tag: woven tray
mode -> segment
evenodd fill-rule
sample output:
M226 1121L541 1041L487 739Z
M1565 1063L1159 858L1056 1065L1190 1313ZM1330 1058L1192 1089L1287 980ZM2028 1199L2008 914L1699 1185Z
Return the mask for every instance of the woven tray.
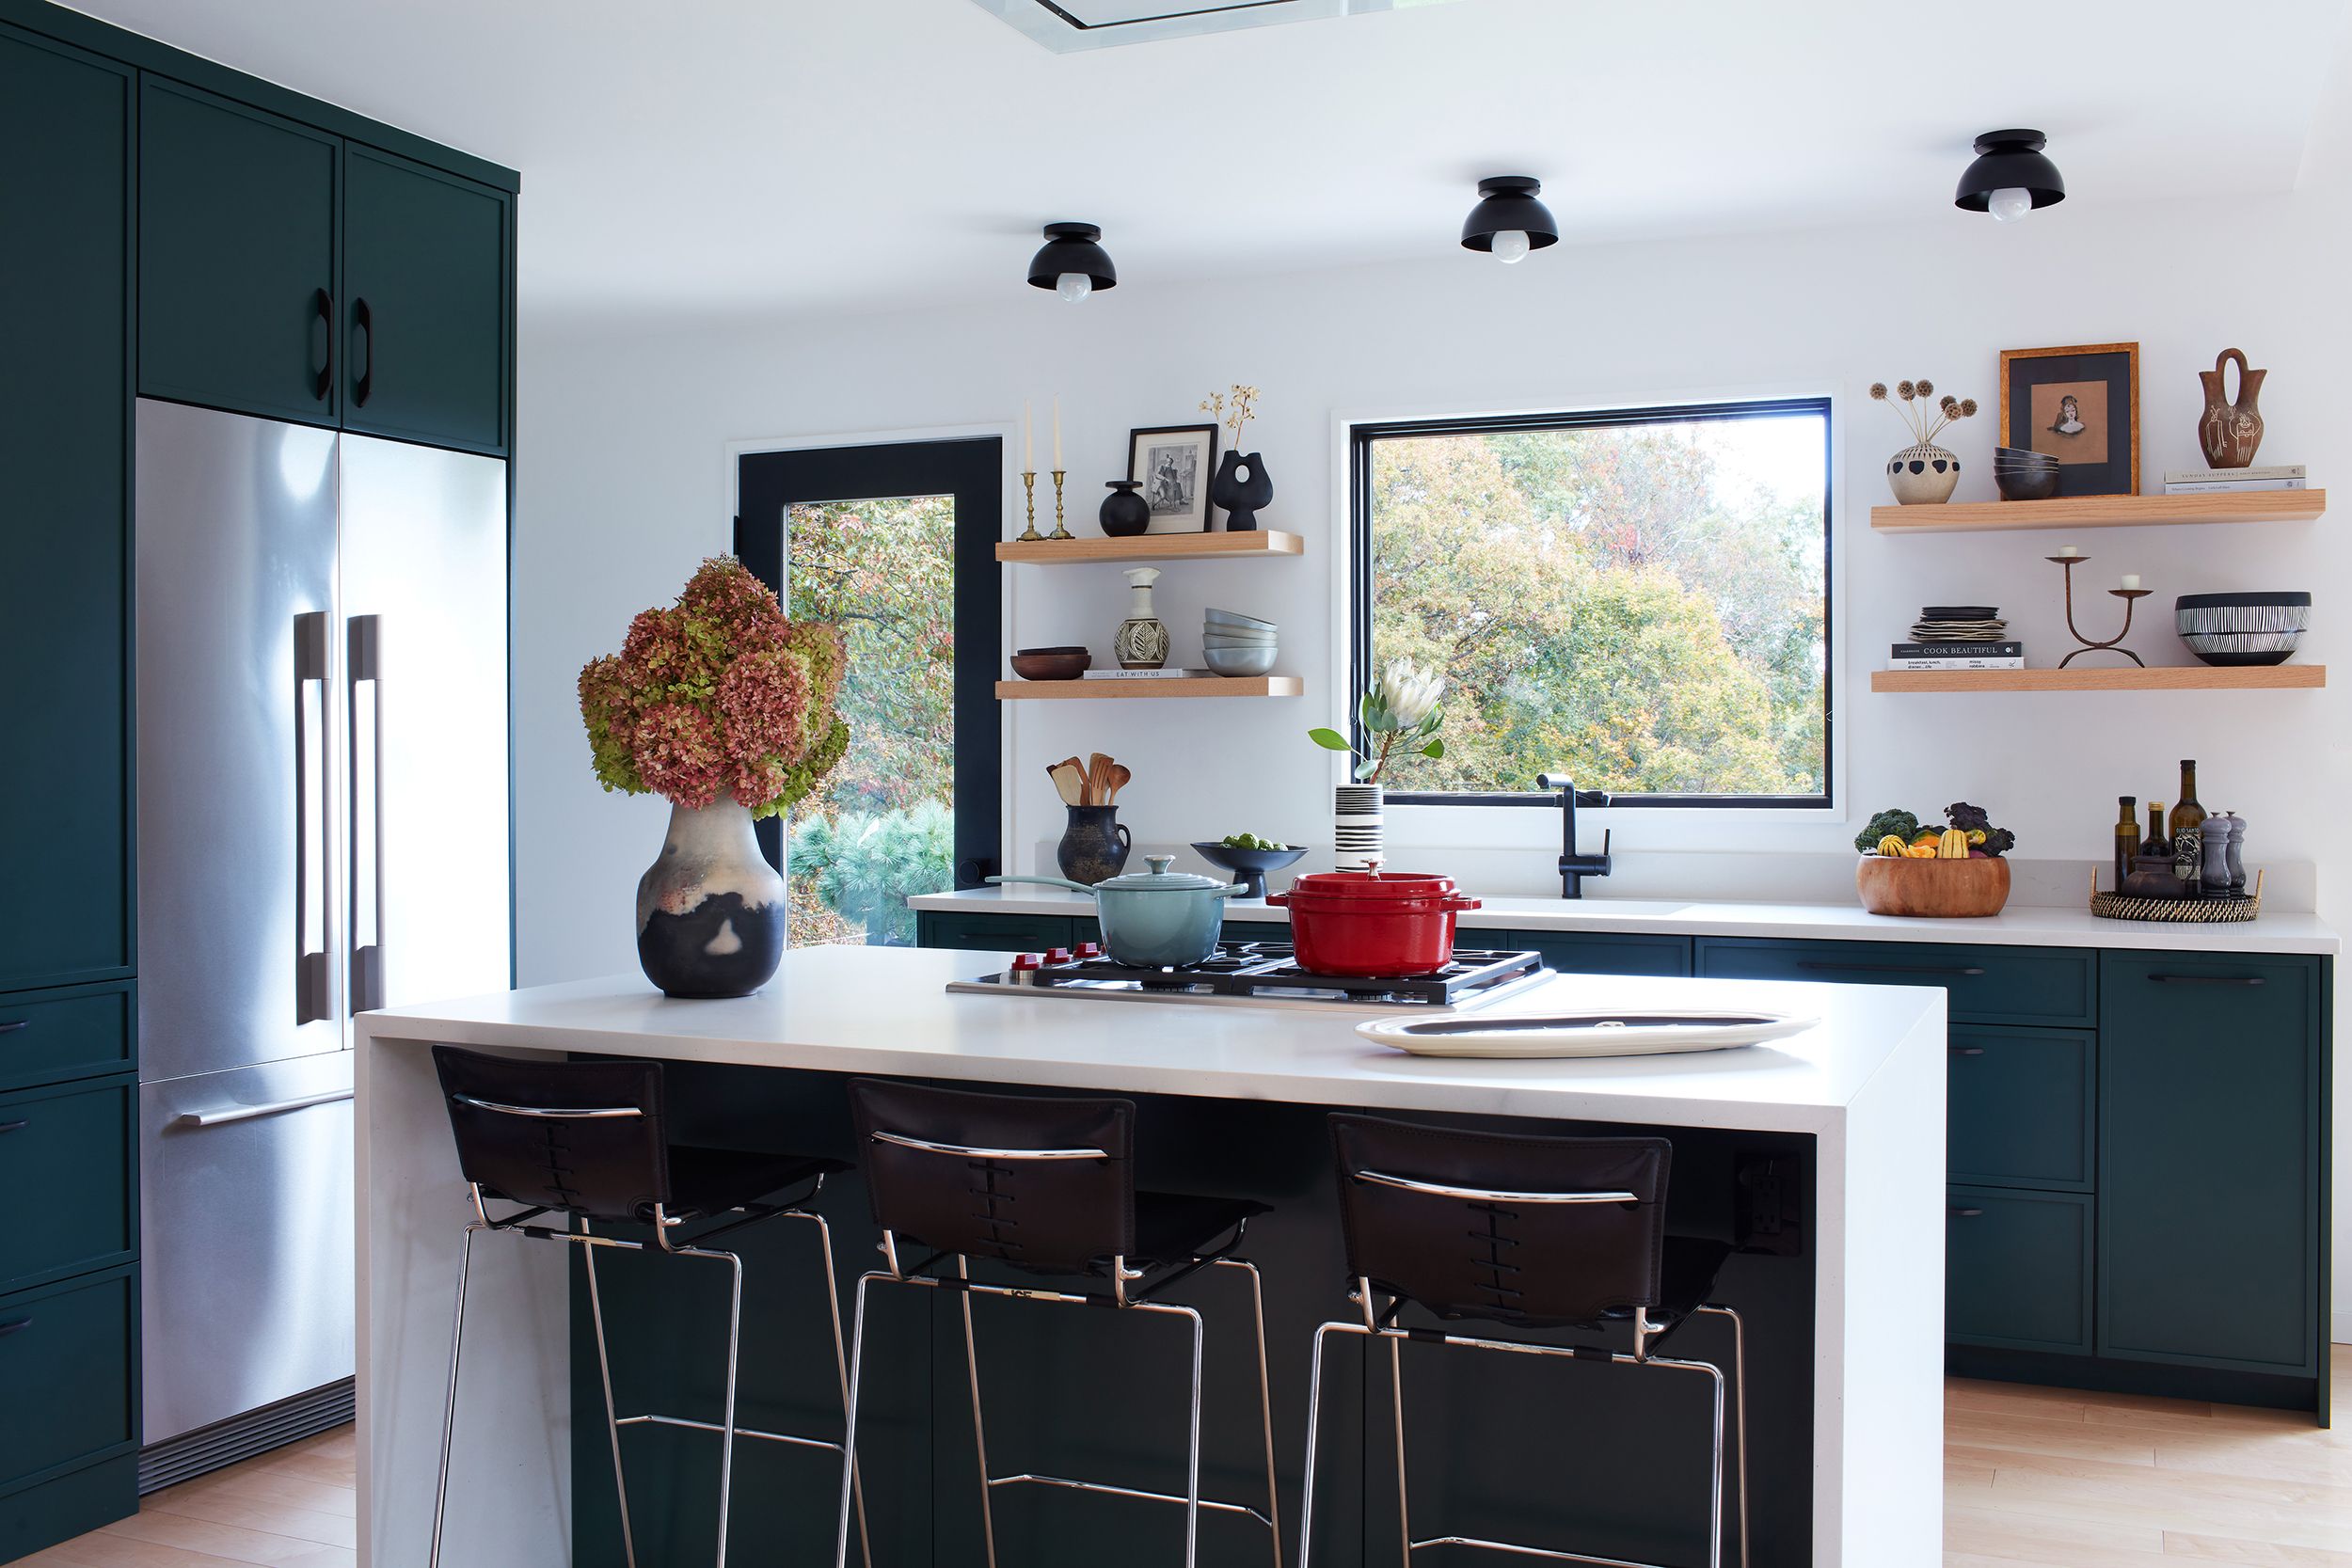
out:
M2150 898L2099 891L2094 869L2089 910L2095 917L2129 921L2166 923L2239 923L2254 920L2261 911L2263 873L2258 869L2252 891L2243 895L2191 898Z

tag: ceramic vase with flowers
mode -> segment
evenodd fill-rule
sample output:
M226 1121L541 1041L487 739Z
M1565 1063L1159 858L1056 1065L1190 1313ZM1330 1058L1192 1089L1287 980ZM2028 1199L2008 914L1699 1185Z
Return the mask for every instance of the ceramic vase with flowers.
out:
M1931 404L1934 389L1931 380L1899 381L1893 389L1898 412L1915 436L1914 444L1891 456L1886 467L1891 489L1899 504L1931 504L1947 501L1957 483L1961 462L1956 454L1934 444L1934 437L1950 425L1978 412L1975 399L1955 399L1947 393ZM1883 383L1873 383L1868 391L1872 400L1890 402L1889 388Z
M706 560L672 607L648 609L634 618L621 652L593 660L580 672L579 693L597 779L609 791L659 794L673 804L662 853L638 884L637 951L646 977L671 997L730 997L750 994L772 977L781 960L787 931L786 884L760 853L753 823L783 813L810 795L845 754L850 732L834 709L847 657L838 627L787 619L774 594L732 557Z
M1213 412L1231 432L1230 440L1211 484L1209 500L1227 511L1226 531L1255 531L1257 513L1271 502L1274 490L1260 452L1242 451L1244 428L1253 415L1259 388L1235 383L1227 393L1216 393L1201 403L1201 410Z
M1328 727L1310 730L1310 738L1326 749L1354 756L1353 783L1335 786L1334 823L1334 867L1341 870L1375 870L1385 860L1384 773L1393 757L1414 753L1433 760L1444 757L1446 746L1437 731L1441 727L1444 677L1402 658L1389 661L1359 703L1358 721L1366 738L1366 750L1359 751L1342 732Z

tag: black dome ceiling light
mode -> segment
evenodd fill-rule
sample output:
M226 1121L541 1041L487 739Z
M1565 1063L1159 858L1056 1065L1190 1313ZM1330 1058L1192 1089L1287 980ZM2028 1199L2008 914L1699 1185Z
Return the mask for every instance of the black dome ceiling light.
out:
M1954 205L1971 212L1989 213L1996 221L2010 222L2034 210L2063 201L2066 194L2063 179L2053 162L2042 152L2047 137L2039 130L2012 129L1987 133L1975 138L1974 149L1978 155L1959 180Z
M1027 280L1031 286L1057 291L1063 299L1076 303L1093 292L1114 288L1119 280L1111 259L1099 243L1103 231L1098 225L1080 222L1054 222L1042 226L1046 242L1030 260Z
M1531 250L1554 245L1560 238L1556 219L1537 197L1542 185L1536 178L1517 175L1486 178L1479 182L1480 198L1464 223L1460 243L1465 248L1490 253L1507 264L1521 261Z

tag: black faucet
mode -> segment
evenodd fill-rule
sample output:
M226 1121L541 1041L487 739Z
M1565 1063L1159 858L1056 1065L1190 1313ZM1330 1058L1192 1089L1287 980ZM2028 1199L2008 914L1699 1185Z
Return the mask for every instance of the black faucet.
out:
M1562 879L1564 898L1581 898L1581 883L1583 877L1606 877L1612 872L1611 831L1605 829L1603 850L1597 856L1579 853L1575 813L1578 805L1608 807L1612 797L1603 790L1578 790L1567 776L1547 772L1537 776L1538 788L1560 791L1564 821L1562 853L1557 863Z

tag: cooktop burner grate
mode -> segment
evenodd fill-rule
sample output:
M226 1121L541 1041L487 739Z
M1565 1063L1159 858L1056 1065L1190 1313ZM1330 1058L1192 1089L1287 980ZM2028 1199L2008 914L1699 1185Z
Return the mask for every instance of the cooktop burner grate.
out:
M1535 974L1543 969L1541 955L1531 951L1457 949L1444 971L1425 976L1351 977L1317 974L1299 967L1291 943L1267 942L1228 942L1198 964L1170 969L1124 965L1104 957L1040 967L1029 985L1041 990L1122 990L1152 996L1188 997L1216 996L1390 1003L1446 1006Z

